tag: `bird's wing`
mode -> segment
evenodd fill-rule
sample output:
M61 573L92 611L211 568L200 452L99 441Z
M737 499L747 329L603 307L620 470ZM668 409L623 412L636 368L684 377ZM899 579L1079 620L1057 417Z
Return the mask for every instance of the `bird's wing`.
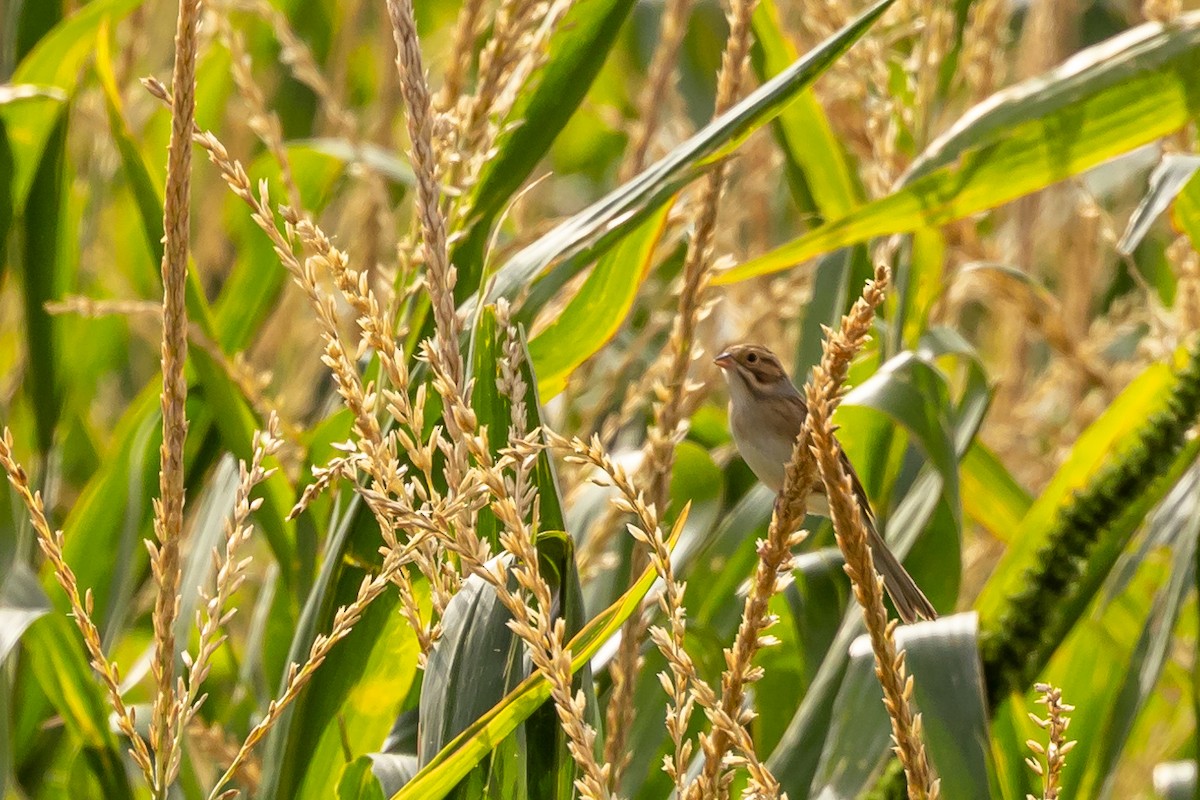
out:
M874 524L874 516L867 493L857 473L845 452L838 444L838 454L842 467L850 477L853 494L868 522ZM796 413L786 414L782 423L793 429L787 432L790 437L795 438L800 432L807 415L807 406L803 396L798 391L793 395L788 395L782 398L788 405L795 409Z
M874 516L867 493L847 455L839 443L838 448L840 461L843 468L849 476L855 498L870 524L874 528Z

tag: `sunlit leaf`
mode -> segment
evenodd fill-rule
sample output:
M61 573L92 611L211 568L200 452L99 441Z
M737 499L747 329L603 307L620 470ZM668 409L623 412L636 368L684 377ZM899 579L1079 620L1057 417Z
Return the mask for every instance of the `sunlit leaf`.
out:
M1090 425L1076 441L1070 453L1050 482L1034 502L1011 539L1011 543L980 594L975 606L983 620L992 620L1003 606L1006 598L1020 583L1022 575L1040 546L1060 507L1074 490L1081 488L1101 466L1118 443L1127 440L1151 413L1161 408L1172 381L1170 365L1152 364L1116 397L1103 414Z
M489 303L500 297L511 299L542 275L525 303L526 312L539 308L573 276L617 243L622 237L712 165L733 153L753 132L776 117L800 92L809 86L872 26L894 0L880 0L852 22L692 136L635 178L561 224L512 257L498 272L486 299Z
M1200 99L1190 88L1200 75L1200 13L1191 13L1166 26L1151 22L1082 51L1049 73L1002 90L967 113L915 161L895 192L844 215L789 243L716 276L714 284L726 284L785 269L821 253L883 235L943 224L999 205L1079 173L1181 127L1200 110Z
M94 51L97 34L103 22L121 19L142 4L143 0L94 0L60 23L38 43L16 68L11 80L12 84L32 84L69 93L77 90L79 70ZM63 107L61 103L51 101L29 106L0 104L0 118L6 127L14 158L14 167L12 179L14 206L18 214L22 212L33 181L34 173L42 159L42 152Z
M540 672L535 672L502 701L451 742L400 791L393 796L393 800L440 800L499 742L542 705L550 695L550 686ZM625 620L640 607L642 600L657 576L652 567L648 567L633 586L615 603L592 619L567 645L572 655L572 672L583 669L602 644L620 630ZM668 546L673 546L686 520L686 515L681 515L674 529Z
M1195 557L1200 524L1196 501L1200 475L1194 465L1151 517L1146 545L1121 560L1126 577L1114 572L1104 621L1095 620L1114 639L1107 655L1117 657L1119 678L1113 681L1096 680L1098 673L1082 668L1098 634L1089 624L1076 631L1063 653L1051 664L1051 681L1072 691L1066 700L1076 706L1081 720L1072 726L1072 738L1080 738L1075 757L1063 771L1063 789L1077 796L1112 797L1120 757L1128 744L1132 729L1158 682L1169 655L1183 603L1195 584ZM1132 573L1142 571L1155 573L1156 591L1149 597L1121 602L1111 594L1141 594ZM1160 578L1162 557L1168 547L1170 554L1166 575Z
M583 285L555 320L529 342L529 350L539 382L539 393L546 399L552 398L563 389L571 372L601 348L617 331L631 309L639 287L649 270L656 245L663 232L670 207L669 203L644 222L598 262Z
M348 746L354 756L367 756L383 740L417 675L418 644L416 636L400 609L397 594L392 590L374 601L350 635L338 644L308 688L308 698L301 711L299 723L293 736L306 747L294 766L300 772L281 782L277 796L300 798L327 798L339 790L338 766L344 763L344 748ZM351 602L363 577L360 570L347 570L338 586L337 603Z
M967 451L960 468L963 508L966 515L1002 541L1008 541L1014 536L1032 501L1028 494L1016 481L993 452L984 445L977 442Z

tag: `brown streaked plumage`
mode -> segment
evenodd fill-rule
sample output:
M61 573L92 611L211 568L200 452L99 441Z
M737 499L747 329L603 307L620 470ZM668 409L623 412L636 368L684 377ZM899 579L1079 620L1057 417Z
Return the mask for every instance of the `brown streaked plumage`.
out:
M739 344L727 348L714 361L724 372L730 391L729 416L731 433L741 455L759 479L774 492L780 492L796 438L800 433L807 415L806 403L776 356L767 348L752 344ZM844 452L838 449L841 461L851 479L853 491L866 522L875 565L903 621L907 623L921 618L937 619L936 611L905 569L888 548L878 532L866 492ZM810 512L828 516L828 509L823 486L819 482L807 501Z

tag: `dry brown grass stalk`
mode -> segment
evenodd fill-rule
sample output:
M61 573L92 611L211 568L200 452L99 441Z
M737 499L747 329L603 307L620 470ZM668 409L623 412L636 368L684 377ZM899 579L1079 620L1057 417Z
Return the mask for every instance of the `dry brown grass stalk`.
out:
M460 98L459 107L452 112L455 123L453 130L446 130L449 137L445 153L448 181L461 194L474 182L481 166L491 157L491 149L499 130L499 120L505 112L502 99L507 85L521 61L533 48L532 36L547 5L543 0L500 0L493 22L491 33L480 53L476 84L474 93Z
M465 100L455 135L458 143L456 158L462 158L484 143L487 134L487 125L505 77L519 57L518 45L532 21L529 11L538 4L536 0L500 0L493 22L491 34L479 55L478 75L474 94Z
M470 386L465 384L464 366L459 346L462 328L453 292L457 272L449 260L446 222L433 139L434 118L411 1L397 2L389 0L387 7L397 51L396 65L407 110L406 121L411 147L411 160L417 180L417 216L420 221L422 257L435 323L434 337L422 344L422 351L434 374L434 386L445 403L443 418L448 442L438 436L438 446L446 456L443 470L453 498L454 487L468 486L475 480L468 461L472 454L486 467L491 467L491 454L477 430L477 419L469 404ZM456 519L456 541L445 543L465 558L464 565L484 563L490 556L486 543L476 537L472 518L463 513ZM401 406L407 401L396 395L391 406L407 414ZM429 477L432 464L427 460L423 469ZM396 367L404 360L396 358Z
M197 29L200 13L199 0L181 0L177 16L172 84L174 92L163 214L164 246L161 268L163 288L163 335L161 353L162 392L161 397L163 441L160 450L159 497L155 503L154 527L158 544L147 542L157 589L153 618L155 648L151 668L157 682L151 717L151 746L155 755L153 789L155 797L166 798L178 767L177 733L179 697L175 685L175 649L174 623L179 606L180 543L183 533L184 481L184 445L187 429L186 413L187 381L184 371L187 357L188 325L185 297L188 260L190 213L191 135L194 126Z
M225 528L225 546L223 552L213 551L215 591L201 590L204 607L196 612L196 624L199 634L195 657L184 654L186 673L181 701L179 725L176 730L176 752L181 752L183 732L190 729L192 721L207 697L199 692L210 670L212 659L227 637L222 633L237 610L229 605L234 594L242 586L251 558L239 558L239 551L251 538L253 530L248 517L262 506L262 498L250 499L254 488L271 477L275 470L263 467L265 460L275 456L283 444L279 437L280 424L277 417L270 416L265 431L255 432L250 467L243 461L239 466L239 478L232 515Z
M502 303L498 310L498 321L505 326L505 351L501 360L498 386L511 402L511 420L508 436L511 446L502 459L511 465L512 477L503 495L497 494L492 508L503 524L500 543L517 558L511 571L526 597L512 597L506 586L492 584L514 617L509 627L530 646L532 661L551 683L552 693L561 724L569 739L569 749L582 770L575 785L584 797L600 799L610 797L610 766L597 764L594 756L596 732L587 722L584 692L572 693L571 653L563 644L566 640L565 621L561 618L552 621L549 613L552 603L549 585L541 575L534 539L537 518L536 491L529 476L539 448L529 443L526 427L525 384L520 370L521 356L520 340L514 326L508 324L508 308ZM534 520L532 527L524 522L527 516Z
M1008 35L1008 19L1011 12L1011 0L983 0L972 5L969 11L967 24L963 31L962 66L960 71L975 103L981 101L1002 85L1005 77L1005 57Z
M344 402L354 415L356 432L366 444L368 456L375 458L383 445L381 428L373 413L373 398L364 386L341 335L335 301L318 286L317 266L324 263L319 259L306 259L303 263L294 251L290 225L286 235L276 227L276 218L270 202L267 181L261 181L256 195L242 164L231 157L222 142L210 131L201 131L192 125L192 139L205 149L210 161L217 167L230 190L250 207L252 219L268 237L281 263L304 293L316 315L325 344L325 350L322 360L332 372ZM161 83L152 78L142 81L152 95L165 102L170 100L170 94Z
M453 37L452 54L443 75L443 84L437 98L436 106L440 111L445 112L454 106L463 92L474 55L475 44L483 29L485 0L466 0L461 7L456 22Z
M222 765L230 763L237 755L240 745L219 723L206 724L203 720L194 719L188 729L189 745L213 765ZM261 764L256 758L250 757L242 761L234 778L245 788L248 795L256 796L262 775Z
M1183 5L1182 0L1144 0L1141 7L1142 14L1146 19L1166 23L1174 20L1181 14Z
M436 335L433 349L435 357L431 364L436 369L440 366L441 377L451 391L462 392L463 368L459 345L461 322L457 315L453 291L456 281L456 269L449 261L445 215L441 205L442 196L432 138L434 118L417 32L414 21L411 0L388 0L387 5L397 49L396 63L407 108L406 120L411 146L411 159L417 182L417 210L421 225L422 252L436 325ZM454 424L453 415L447 415L447 423Z
M231 55L231 72L236 87L249 113L246 124L273 156L280 168L280 176L291 205L298 209L302 206L299 190L295 181L290 159L284 146L282 128L278 117L268 106L261 87L253 73L253 64L242 34L233 27L229 14L231 7L227 4L221 4L216 12L218 36Z
M630 535L649 549L650 561L665 585L658 599L660 608L669 621L669 630L658 626L651 627L650 636L668 661L669 669L658 675L670 699L666 719L666 728L673 744L673 754L664 758L663 768L672 779L681 797L686 787L687 770L694 744L685 737L696 697L712 700L714 693L699 676L684 646L686 631L686 610L682 602L686 585L676 579L670 561L670 553L654 508L646 505L642 493L636 490L625 471L610 458L596 436L589 444L577 439L570 440L550 432L547 436L552 447L564 453L568 462L590 465L603 471L622 496L614 501L623 513L635 515L638 524L629 526Z
M934 121L933 116L937 108L938 85L945 56L952 45L956 26L954 8L938 0L925 0L917 13L924 27L918 35L914 56L914 89L910 124L914 139L919 146L928 143Z
M667 0L663 8L657 44L648 69L647 79L637 102L638 112L634 119L634 130L626 159L622 168L622 179L627 181L645 168L651 145L658 131L662 111L667 105L665 99L673 88L672 83L680 48L694 0Z
M316 315L326 347L322 359L334 377L341 399L354 416L357 440L307 488L292 514L297 514L333 481L363 469L378 489L363 492L376 515L389 552L399 554L402 549L393 532L422 516L407 500L415 495L456 520L441 530L456 530L461 537L471 525L472 477L466 465L466 443L446 444L437 429L427 442L420 439L424 416L424 387L411 398L406 358L397 344L387 304L381 303L371 290L366 276L350 267L349 260L313 222L288 206L279 210L286 224L285 233L278 230L264 181L255 195L242 165L230 157L221 142L210 132L195 132L196 141L202 145L232 191L250 207L252 218L269 238L281 262L305 294ZM450 570L442 548L446 537L420 537L405 553L429 579L434 605L434 618L415 628L425 653L441 632L436 620L458 584L457 574ZM342 338L334 299L320 288L318 275L328 274L358 315L359 341L352 350ZM435 367L446 396L453 398L447 418L458 423L457 431L475 429L474 416L455 383L451 384ZM372 347L379 354L389 386L380 392L372 385L364 385L354 361ZM453 490L444 498L431 495L434 449L445 449L455 455L446 462L446 476ZM394 569L390 577L398 585L409 621L423 620L407 576ZM405 482L395 449L397 442L404 448L412 464L422 470L426 483ZM481 563L490 556L478 540L466 535L457 551L469 553L469 561ZM385 437L375 412L382 402L401 425ZM295 232L312 255L303 260L295 253L291 235ZM166 96L162 87L151 82L146 85L157 96ZM462 370L457 347L450 362ZM385 507L380 503L388 496L402 499ZM444 360L434 356L437 366L444 367Z
M484 167L497 152L496 146L499 134L521 121L505 121L533 74L546 61L550 39L576 0L501 0L496 13L491 33L479 57L478 77L474 94L461 96L456 108L448 108L437 130L440 162L445 171L444 182L454 200L450 204L449 227L457 231L471 215L473 195L470 190L476 183Z
M718 728L724 730L739 752L733 760L746 766L750 774L752 797L778 797L779 785L757 756L743 717L734 718L722 712L715 691L699 674L684 645L686 634L686 609L682 600L687 585L677 580L670 559L670 552L654 508L649 506L624 469L613 461L596 436L588 443L551 432L547 434L550 445L564 454L568 463L584 464L600 469L608 477L591 479L601 485L611 484L621 495L612 501L623 513L634 516L638 523L627 526L632 537L648 549L650 563L664 583L656 601L668 622L667 628L655 624L649 630L651 639L667 660L668 668L659 674L659 680L670 699L665 725L673 745L673 754L664 757L663 769L673 780L681 798L688 790L687 773L694 747L692 741L685 737L694 706L699 705ZM677 527L687 518L685 508L676 522Z
M520 594L511 591L499 561L491 561L487 544L479 539L472 523L461 514L446 546L459 556L464 569L488 581L513 617L511 628L528 645L533 663L548 679L562 727L568 735L570 749L583 773L575 784L586 798L608 798L610 777L608 769L594 760L595 731L587 722L583 693L572 694L571 654L565 647L565 622L550 619L550 589L540 574L534 542L537 507L529 508L532 495L527 483L529 463L536 455L537 445L520 439L524 422L517 423L518 408L514 408L513 429L508 450L497 460L492 456L468 399L470 395L459 346L461 327L453 294L456 275L447 253L446 226L432 138L433 114L410 0L388 0L387 7L397 48L397 66L408 111L407 122L417 183L417 210L421 225L422 252L435 323L434 340L424 343L423 352L434 375L434 386L444 400L444 421L449 440L439 445L445 455L445 475L453 491L487 487L492 511L501 524L500 543L514 558L510 569L520 588ZM511 363L501 371L507 389L515 397L524 395L510 349L504 358ZM525 519L528 514L534 519L532 527ZM510 342L516 334L508 330Z
M285 13L267 0L231 0L231 5L255 13L267 23L281 47L280 61L290 69L295 79L312 90L319 100L323 112L330 123L335 135L346 137L354 141L358 127L354 116L343 104L331 81L326 76L306 43L294 31Z
M724 162L716 166L703 180L693 219L693 233L686 253L675 324L666 355L668 365L665 381L656 393L661 398L654 408L654 423L647 434L644 484L648 487L648 503L658 509L665 509L669 501L670 476L674 462L674 450L693 405L697 387L689 379L692 363L702 355L696 343L696 330L707 309L704 297L712 264L717 217L728 167ZM606 714L608 737L605 743L605 757L619 776L626 759L626 734L630 727L639 648L644 629L641 619L635 615L626 623L619 650L612 666L613 686ZM749 54L751 16L756 0L732 0L726 15L730 27L719 71L713 117L718 116L735 103L741 93ZM634 550L629 581L643 569L647 557L641 550Z
M122 697L120 672L117 663L109 661L104 651L100 633L93 620L91 590L81 597L75 574L64 558L64 539L62 531L53 531L47 519L41 493L32 491L25 471L15 458L11 431L6 427L0 437L0 464L29 513L39 547L50 562L56 579L64 591L71 609L71 616L82 634L92 667L100 677L109 702L114 711L117 727L130 743L130 755L151 787L155 782L155 770L150 751L136 729L134 710L125 704Z
M1069 716L1075 707L1062 702L1062 690L1045 683L1037 683L1034 689L1041 694L1037 702L1047 706L1047 717L1043 719L1034 714L1029 714L1030 719L1041 728L1048 731L1048 744L1044 746L1033 740L1028 740L1026 744L1036 755L1025 760L1029 767L1042 778L1043 788L1041 800L1059 800L1061 789L1061 773L1067 755L1078 742L1066 740L1066 732L1071 721ZM1027 795L1028 800L1038 800L1031 795Z
M402 560L388 553L377 575L363 578L354 602L338 608L328 634L318 634L311 645L308 657L303 666L293 663L289 666L284 691L270 702L261 720L252 728L224 773L214 784L208 796L209 800L230 796L224 789L239 771L253 749L267 734L290 703L294 701L336 644L348 636L367 608L392 582L394 573L403 566Z
M835 439L832 412L838 398L833 376L827 372L825 363L815 369L807 394L813 453L821 475L835 528L836 539L845 559L845 570L851 580L856 598L862 609L875 657L876 674L883 688L885 704L891 720L895 749L905 769L909 796L913 800L925 800L938 797L938 781L933 777L921 737L920 715L912 711L912 677L906 676L904 651L897 652L893 633L897 622L889 620L883 596L883 582L875 568L867 531L853 488L852 480L842 463L840 446Z

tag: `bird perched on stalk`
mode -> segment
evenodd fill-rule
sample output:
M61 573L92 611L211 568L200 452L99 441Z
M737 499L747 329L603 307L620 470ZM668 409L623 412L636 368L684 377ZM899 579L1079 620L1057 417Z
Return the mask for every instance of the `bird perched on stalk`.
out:
M804 397L792 382L776 356L767 348L749 343L728 347L714 360L723 372L729 387L729 418L731 432L738 451L759 480L777 494L781 490L796 439L800 433L808 412ZM936 619L938 613L880 536L863 486L844 452L839 448L839 458L848 475L866 527L874 563L903 621L909 623L921 618ZM808 511L825 516L830 516L824 486L819 481L807 500Z

